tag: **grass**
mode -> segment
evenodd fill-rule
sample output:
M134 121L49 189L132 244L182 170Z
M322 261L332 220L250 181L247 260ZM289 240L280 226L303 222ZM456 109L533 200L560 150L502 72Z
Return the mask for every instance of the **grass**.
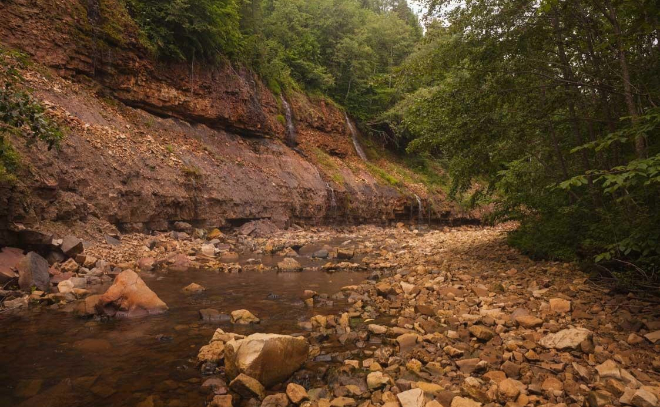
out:
M319 148L315 148L314 151L317 159L317 163L326 170L330 177L334 182L338 184L342 184L345 182L344 178L341 173L340 169L338 165L333 158Z

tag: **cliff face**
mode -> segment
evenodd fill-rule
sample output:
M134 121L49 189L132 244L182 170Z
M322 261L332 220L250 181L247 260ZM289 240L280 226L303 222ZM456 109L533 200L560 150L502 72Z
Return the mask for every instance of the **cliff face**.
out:
M391 186L374 176L355 154L342 111L323 101L312 101L302 94L289 95L297 136L297 148L286 146L283 104L251 72L224 64L217 66L160 64L152 60L139 43L137 31L115 0L66 1L44 0L13 0L0 3L0 37L3 47L22 50L37 64L24 69L25 82L68 130L61 151L55 152L33 146L28 148L16 139L14 143L25 163L19 185L4 185L0 191L0 204L8 210L0 214L0 229L9 230L20 224L36 225L48 222L73 223L99 219L130 231L164 230L176 221L186 221L201 226L228 226L266 217L282 225L295 221L314 223L329 221L386 221L409 217L416 208L408 185ZM443 203L430 214L435 218L451 219L453 207ZM422 196L440 203L443 197Z

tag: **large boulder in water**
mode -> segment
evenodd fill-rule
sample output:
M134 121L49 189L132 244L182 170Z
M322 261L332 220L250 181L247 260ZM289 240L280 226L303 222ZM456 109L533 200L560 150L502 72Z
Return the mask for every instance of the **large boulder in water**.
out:
M45 292L50 292L50 283L49 264L45 259L35 252L30 252L25 257L20 260L16 266L19 273L19 285L22 290L29 291L34 287Z
M127 317L135 317L147 315L159 314L168 310L167 306L145 283L133 270L125 270L116 277L112 286L100 297L96 307L99 312L108 316Z
M301 367L308 357L309 345L305 338L283 335L258 333L239 340L230 340L225 347L225 363L227 376L232 379L242 373L254 378L267 387L272 386L285 380Z

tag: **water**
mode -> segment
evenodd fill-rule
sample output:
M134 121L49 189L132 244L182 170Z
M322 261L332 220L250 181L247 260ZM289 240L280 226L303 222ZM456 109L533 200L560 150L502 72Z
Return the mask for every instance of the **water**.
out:
M287 131L287 143L290 145L297 145L297 136L295 127L293 123L292 112L291 108L289 104L283 96L281 96L281 100L283 105L285 109L285 115Z
M347 125L351 134L353 144L357 154L364 161L368 161L366 155L358 141L357 137L357 133L347 114L348 113L345 113L345 117Z
M199 391L203 380L195 357L200 347L207 344L216 328L246 334L261 332L290 334L301 331L297 323L317 314L332 314L346 308L346 302L336 300L332 307L307 309L299 298L305 288L332 295L345 286L360 283L366 275L361 272L339 272L330 274L319 271L308 270L298 273L286 273L246 271L237 275L210 271L143 275L145 282L170 308L167 314L137 319L102 322L77 318L72 313L53 309L0 315L0 406L47 405L54 407L97 406L134 406L152 395L168 404L180 400L182 405L203 405L207 397ZM198 310L211 307L225 313L246 308L262 319L261 325L235 326L228 323L204 323L199 319ZM208 289L202 295L185 295L180 289L194 281ZM301 264L323 265L327 260L313 260L308 257L299 257ZM268 256L261 261L266 264L277 262L279 258ZM26 398L25 393L35 393L44 400ZM270 293L279 297L274 300L267 299ZM310 246L305 252L316 249Z
M336 217L337 206L335 194L334 189L328 184L330 183L326 183L327 188L330 190L330 195L331 199L330 206L333 217Z
M418 220L420 224L423 223L423 205L420 197L416 194L414 195L417 201L418 205Z

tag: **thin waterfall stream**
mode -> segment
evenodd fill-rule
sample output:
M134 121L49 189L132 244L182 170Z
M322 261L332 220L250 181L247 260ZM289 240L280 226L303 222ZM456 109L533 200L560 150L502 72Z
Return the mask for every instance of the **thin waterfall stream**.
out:
M364 151L359 143L358 139L357 138L357 133L354 127L347 114L348 113L345 113L345 117L347 125L351 134L353 144L356 151L356 152L361 159L366 162L368 160Z
M281 95L281 100L285 110L285 114L287 134L287 144L292 145L297 145L297 136L295 127L293 123L293 119L291 107L285 98Z

